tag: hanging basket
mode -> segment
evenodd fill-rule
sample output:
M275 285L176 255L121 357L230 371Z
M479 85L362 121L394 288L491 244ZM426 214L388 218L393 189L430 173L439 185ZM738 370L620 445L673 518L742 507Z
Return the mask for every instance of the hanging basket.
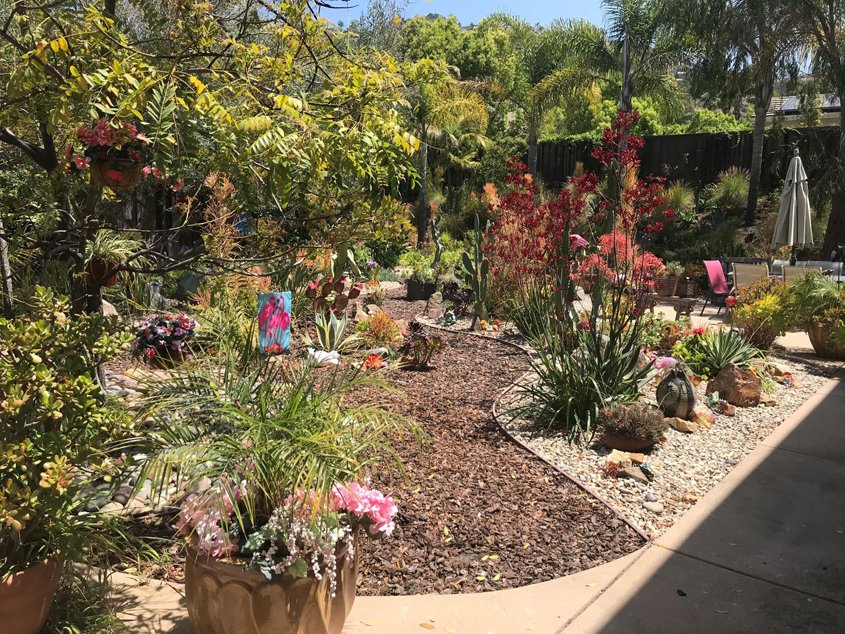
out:
M92 160L90 166L92 182L100 186L107 186L112 189L128 189L134 187L141 178L142 165L127 158L109 158L105 159Z
M117 273L113 274L106 278L108 271L114 267L114 263L96 259L89 262L86 267L86 271L90 281L94 283L98 283L103 287L113 287L117 282Z

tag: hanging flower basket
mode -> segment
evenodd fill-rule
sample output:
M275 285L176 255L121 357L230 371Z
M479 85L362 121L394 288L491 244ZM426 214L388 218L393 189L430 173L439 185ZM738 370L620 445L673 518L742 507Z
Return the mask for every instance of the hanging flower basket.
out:
M128 189L133 187L140 181L142 167L140 163L135 162L127 158L109 158L102 160L93 160L90 165L92 182L100 186L107 186L113 189Z

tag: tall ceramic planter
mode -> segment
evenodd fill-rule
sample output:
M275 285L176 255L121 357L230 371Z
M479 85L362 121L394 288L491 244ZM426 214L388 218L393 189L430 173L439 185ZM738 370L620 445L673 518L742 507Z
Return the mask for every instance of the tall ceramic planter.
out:
M821 327L812 323L808 330L808 335L814 350L818 356L826 359L845 360L845 346L837 344Z
M345 549L338 551L338 570L335 597L331 596L328 579L324 577L319 581L312 577L297 579L287 574L277 580L269 581L257 570L244 570L242 565L213 559L197 553L190 545L186 557L185 586L189 616L195 632L203 634L340 634L355 598L358 566L357 546L354 559L343 556Z
M667 375L657 386L656 395L658 405L667 417L676 417L689 420L693 413L696 400L694 388L683 369L677 366L670 369Z
M61 566L57 561L47 560L8 577L0 582L0 631L15 634L39 634L50 612L61 574Z

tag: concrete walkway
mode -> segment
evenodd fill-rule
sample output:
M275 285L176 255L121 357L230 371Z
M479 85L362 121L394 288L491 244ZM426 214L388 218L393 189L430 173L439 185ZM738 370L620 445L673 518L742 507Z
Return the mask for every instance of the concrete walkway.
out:
M829 381L658 541L616 562L550 582L508 591L471 595L392 597L358 597L343 634L411 634L428 631L444 634L545 634L642 631L674 633L793 632L810 633L845 632L845 381L840 370L839 378ZM138 584L134 577L118 577L125 603L124 616L133 632L190 634L180 587L159 583Z
M596 600L561 631L570 632L767 632L833 633L845 631L845 385L841 378L830 382L763 443L671 529L651 546Z

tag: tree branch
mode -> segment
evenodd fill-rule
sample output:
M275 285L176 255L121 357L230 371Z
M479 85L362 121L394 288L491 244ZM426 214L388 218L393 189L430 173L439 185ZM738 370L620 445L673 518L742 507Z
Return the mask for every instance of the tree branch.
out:
M42 139L43 146L38 146L23 139L14 133L7 127L0 126L0 141L19 149L30 159L46 171L51 171L58 166L58 158L55 151L55 147L53 139L47 130L46 124L40 123L39 128Z

